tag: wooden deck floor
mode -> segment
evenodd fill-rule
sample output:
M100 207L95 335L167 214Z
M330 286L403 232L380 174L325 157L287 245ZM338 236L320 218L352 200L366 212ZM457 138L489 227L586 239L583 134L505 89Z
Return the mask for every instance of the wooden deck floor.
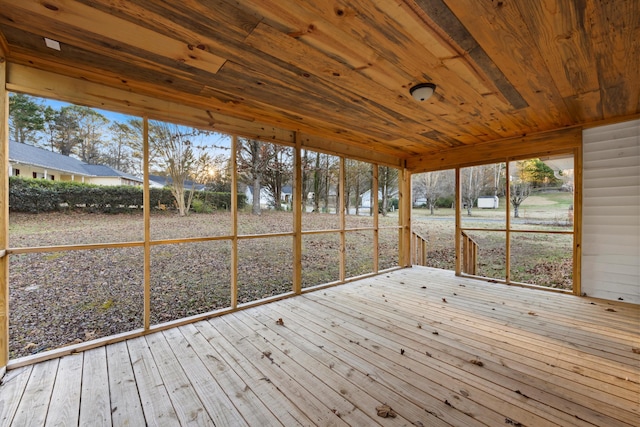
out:
M0 385L0 426L79 425L146 425L286 426L305 425L334 426L447 426L640 426L640 355L632 350L640 347L640 307L457 278L451 272L415 267L204 321L9 371ZM376 407L386 403L398 414L395 418L378 417Z

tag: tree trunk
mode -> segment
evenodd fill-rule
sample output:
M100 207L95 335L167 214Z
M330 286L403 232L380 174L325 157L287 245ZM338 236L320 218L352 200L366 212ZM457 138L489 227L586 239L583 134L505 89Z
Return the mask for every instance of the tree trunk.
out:
M253 181L253 197L252 210L252 214L257 215L261 215L260 197L260 193L261 181L260 176L256 174Z
M514 218L519 218L519 204L514 204Z

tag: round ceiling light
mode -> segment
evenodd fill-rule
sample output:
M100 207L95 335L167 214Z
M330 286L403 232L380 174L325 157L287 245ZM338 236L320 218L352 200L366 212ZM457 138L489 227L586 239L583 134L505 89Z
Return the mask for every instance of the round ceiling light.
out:
M436 85L432 83L421 83L414 86L410 89L410 93L414 99L420 102L425 101L431 97L435 91Z

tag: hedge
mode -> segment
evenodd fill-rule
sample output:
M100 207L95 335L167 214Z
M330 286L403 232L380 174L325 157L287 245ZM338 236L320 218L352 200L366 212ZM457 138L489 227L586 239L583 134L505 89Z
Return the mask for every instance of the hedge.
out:
M70 210L82 210L90 212L109 213L127 212L136 209L141 209L143 204L143 188L135 186L103 186L73 182L55 181L40 179L26 179L19 177L9 177L9 210L15 212L37 213ZM196 193L193 197L210 210L222 209L227 211L230 207L231 194L205 191ZM161 207L172 210L175 206L174 199L169 188L150 188L150 206L155 207ZM238 207L243 208L246 202L245 195L238 195Z

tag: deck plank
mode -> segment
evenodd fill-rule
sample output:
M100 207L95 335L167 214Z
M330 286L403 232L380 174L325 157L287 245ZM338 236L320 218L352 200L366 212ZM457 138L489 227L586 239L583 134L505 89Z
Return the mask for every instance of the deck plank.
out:
M246 385L248 391L252 391L264 406L285 426L310 426L314 424L296 404L288 399L283 398L283 393L272 383L266 380L265 375L241 352L236 348L208 322L199 322L193 325L211 345L215 352L213 356L221 366L217 369L224 369L228 366Z
M134 374L146 423L148 426L166 427L180 426L176 412L174 409L162 378L157 367L144 336L127 341Z
M336 414L352 425L376 425L378 421L375 408L383 403L387 403L374 398L367 392L367 388L371 388L371 381L361 387L352 383L338 373L334 366L329 366L318 362L308 354L314 345L308 342L300 345L293 342L289 334L283 334L287 327L275 329L271 326L276 324L277 319L267 318L265 323L256 318L259 314L255 312L250 314L239 312L233 316L252 330L256 331L263 338L264 342L278 348L284 357L283 364L289 365L284 369L293 370L292 365L297 364L296 369L308 370L313 366L313 377L304 382L312 385L315 391L320 388L320 392L332 394L333 398L326 396L325 400L330 401L336 409ZM339 411L338 407L344 403L344 398L348 401L353 411L357 409L358 418L352 420L349 413L345 414ZM393 421L393 425L408 425L412 422L399 414ZM321 390L319 384L323 384Z
M214 426L215 424L207 412L191 382L185 373L162 332L153 334L147 336L146 339L154 359L159 373L162 379L177 415L178 420L182 426Z
M526 354L515 358L507 351L501 351L497 345L498 341L489 340L487 346L466 345L479 337L472 332L468 333L469 339L462 344L458 338L464 331L460 329L445 328L442 322L438 323L439 334L430 336L432 329L418 328L416 323L411 322L408 326L400 323L407 318L388 311L382 316L370 305L360 305L352 300L342 303L332 299L330 307L349 314L350 323L357 325L369 324L381 329L377 332L381 335L388 335L389 325L383 318L387 317L394 322L393 333L411 340L409 346L429 352L433 358L444 361L452 366L460 365L468 374L510 386L509 390L518 390L530 398L544 401L549 399L547 395L553 391L557 397L553 398L558 406L568 413L582 413L583 417L594 416L596 421L612 423L603 413L608 413L611 417L625 416L618 410L629 407L638 396L626 390L615 390L623 399L617 397L605 403L597 400L603 396L602 390L588 387L581 388L579 394L572 389L573 382L568 382L557 375L557 371L544 364L532 366L525 365L530 360ZM481 359L486 369L472 370L466 362L473 359ZM491 373L498 375L499 381L489 375ZM366 322L358 317L367 315ZM629 415L627 422L631 421L633 415ZM546 367L550 369L539 369Z
M82 392L80 408L80 425L105 426L111 426L111 405L109 395L109 386L106 355L106 347L99 347L84 352L82 383Z
M0 385L0 422L2 426L61 425L141 425L160 426L203 425L328 426L369 425L478 426L493 425L637 427L640 416L640 355L631 350L640 347L640 306L496 284L455 276L450 272L416 266L274 302L29 366L8 371ZM375 406L386 402L398 413L396 418L378 418Z
M335 426L345 426L350 425L335 413L342 410L345 414L352 408L340 407L331 407L331 403L323 401L324 396L314 391L310 391L300 382L301 378L296 378L295 373L283 369L282 364L277 362L282 356L277 353L277 347L263 342L262 338L257 334L223 316L209 321L221 334L229 338L239 350L251 358L255 367L263 374L262 380L274 384L281 392L282 397L301 405L304 412L314 425Z
M46 420L47 413L56 377L59 359L53 359L34 365L30 376L13 420L12 426L31 426L44 425Z
M83 353L65 356L61 358L60 361L46 421L46 426L53 426L76 425L79 419L81 390L83 366Z
M14 417L34 366L30 365L7 372L0 383L0 425L10 425Z
M193 325L185 325L179 329L203 366L208 372L198 372L204 378L210 378L218 384L216 393L225 393L244 420L249 426L262 425L276 426L282 424L269 409L266 405L262 403L247 383L233 370L231 366L223 361L222 357L198 329Z
M207 413L215 425L223 425L246 426L248 425L240 415L227 394L223 390L193 349L192 345L188 342L179 329L175 328L162 332L190 383L205 408Z
M371 346L371 342L383 343L389 349L403 348L407 358L424 363L451 378L474 378L474 380L465 379L464 382L486 396L491 394L521 409L527 409L531 412L545 414L545 418L560 425L582 425L574 415L581 414L581 418L588 419L592 417L597 423L606 421L607 425L616 425L615 420L601 415L590 408L572 403L570 400L559 398L554 392L554 386L541 380L538 384L542 387L537 390L530 385L537 379L524 372L509 376L511 369L505 369L500 362L492 361L491 353L461 351L447 345L447 335L443 332L436 336L429 331L419 329L413 324L407 326L402 324L402 319L395 319L390 323L384 323L385 315L371 309L367 313L361 311L363 319L343 314L347 311L357 309L352 304L350 309L343 306L341 312L336 301L332 301L331 307L325 305L318 313L307 309L314 317L322 312L340 322L340 326L354 333L371 337L367 344ZM479 367L469 362L473 360L482 362L483 366ZM570 390L562 389L559 395L570 394ZM600 409L609 410L606 405L602 404ZM483 397L483 404L490 403ZM602 402L591 400L594 405ZM538 425L542 422L538 420L533 425ZM431 355L425 359L426 351ZM419 365L414 369L420 373ZM614 408L610 413L617 414ZM379 348L381 344L373 344ZM582 403L588 399L582 398ZM468 393L473 389L467 388ZM394 337L389 339L383 337Z
M126 342L120 342L107 346L107 359L112 418L113 425L118 426L129 426L133 427L138 426L145 425L145 421L140 400L129 353Z

